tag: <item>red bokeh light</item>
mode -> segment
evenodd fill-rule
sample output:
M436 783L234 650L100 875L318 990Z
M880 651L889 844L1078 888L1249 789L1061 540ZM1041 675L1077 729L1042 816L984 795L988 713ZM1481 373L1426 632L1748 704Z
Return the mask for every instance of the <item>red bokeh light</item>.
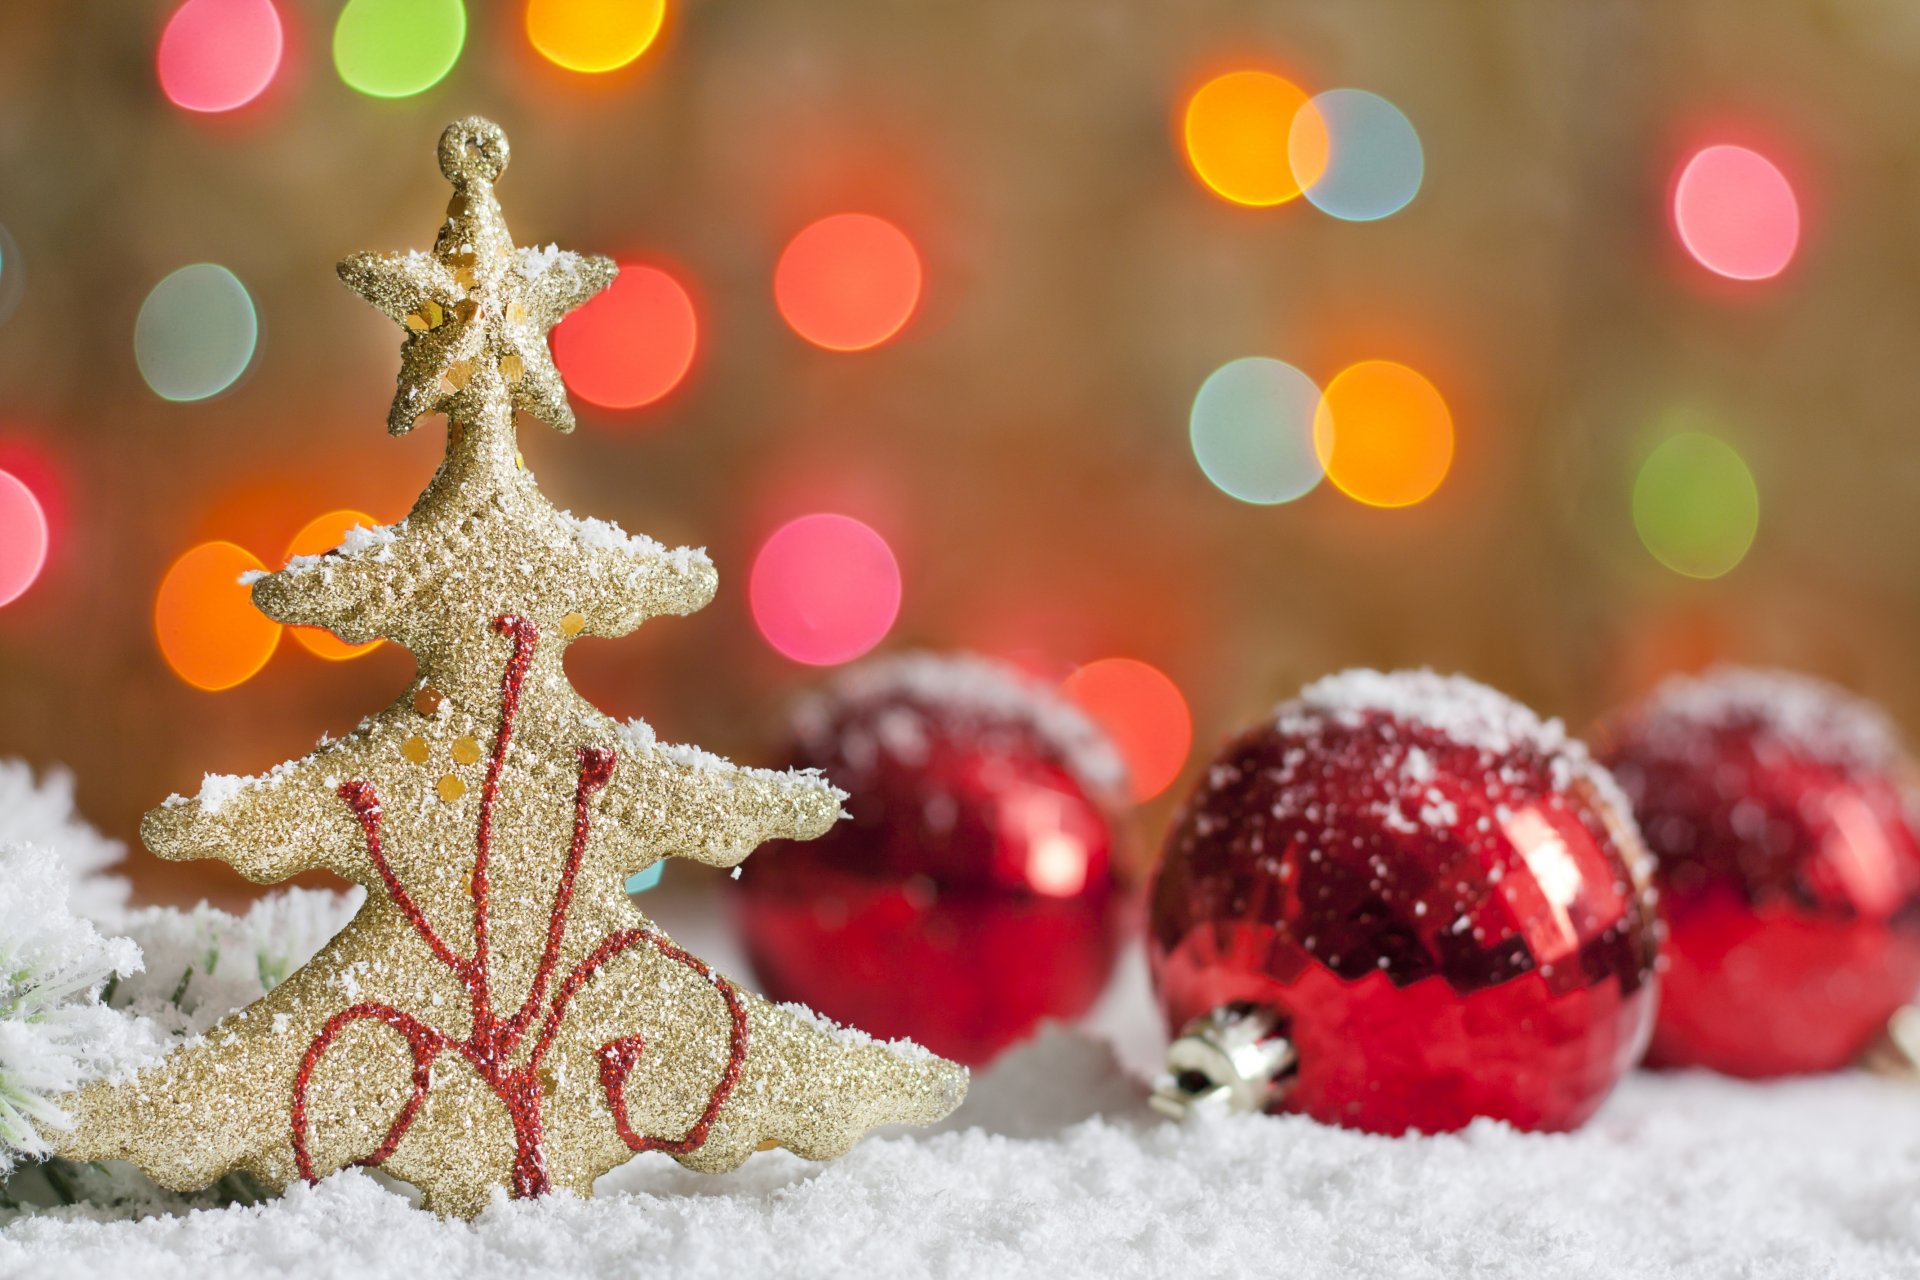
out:
M774 285L776 302L783 317L804 339L829 350L854 351L873 347L896 335L913 313L921 294L922 270L919 256L911 240L893 224L869 214L846 213L829 216L806 227L787 245L776 266Z
M633 409L661 399L684 379L696 351L698 325L693 303L686 289L669 273L657 267L625 263L609 288L569 316L552 332L553 357L571 392L592 404L611 409Z
M1176 779L1185 764L1192 740L1192 719L1184 696L1171 679L1148 663L1131 658L1115 657L1097 660L1080 667L1062 683L1062 693L1081 707L1112 739L1129 769L1129 795L1138 802L1159 794Z

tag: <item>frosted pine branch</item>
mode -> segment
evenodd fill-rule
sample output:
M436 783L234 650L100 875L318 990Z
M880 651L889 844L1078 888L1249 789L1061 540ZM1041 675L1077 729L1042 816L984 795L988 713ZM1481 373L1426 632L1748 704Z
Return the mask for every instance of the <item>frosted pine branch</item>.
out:
M50 1150L44 1133L70 1123L57 1100L88 1079L136 1066L157 1057L161 1036L148 1021L126 1017L101 1001L101 990L113 979L139 972L141 951L129 938L106 938L69 908L69 872L55 852L29 844L0 843L0 884L4 884L8 907L0 916L0 1176L10 1172L21 1158L39 1158Z

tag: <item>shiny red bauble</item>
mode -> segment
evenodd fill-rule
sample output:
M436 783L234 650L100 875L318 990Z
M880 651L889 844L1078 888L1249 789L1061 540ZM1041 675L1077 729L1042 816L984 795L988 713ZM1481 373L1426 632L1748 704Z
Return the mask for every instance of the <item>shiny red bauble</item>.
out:
M733 898L741 934L761 986L773 999L795 1001L882 1038L908 1037L945 1056L980 1064L1048 1018L1066 1019L1086 1011L1106 985L1117 949L1121 896L1115 874L1115 812L1112 799L1124 779L1116 756L1089 721L1046 686L986 659L914 655L854 667L825 696L800 708L787 764L820 769L848 794L848 818L815 842L772 842L748 860Z
M1648 1062L1657 1066L1702 1066L1737 1076L1762 1077L1836 1069L1854 1060L1920 987L1920 851L1910 765L1886 717L1869 704L1823 682L1777 673L1723 668L1700 677L1674 679L1603 729L1601 752L1630 798L1659 865L1660 904L1669 931L1660 1012Z
M1608 778L1561 729L1481 684L1426 672L1350 672L1319 681L1219 754L1178 816L1152 887L1149 950L1155 982L1172 1032L1229 1007L1268 1010L1291 1045L1294 1073L1281 1081L1271 1107L1375 1133L1451 1131L1486 1116L1528 1129L1567 1130L1587 1119L1642 1051L1653 1018L1657 931L1639 838Z

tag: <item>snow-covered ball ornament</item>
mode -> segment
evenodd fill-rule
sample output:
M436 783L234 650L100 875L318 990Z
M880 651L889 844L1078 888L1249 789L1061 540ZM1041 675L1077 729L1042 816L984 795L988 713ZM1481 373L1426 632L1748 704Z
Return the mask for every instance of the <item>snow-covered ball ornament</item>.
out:
M1177 1115L1214 1098L1237 1108L1301 1112L1321 1121L1379 1133L1453 1131L1482 1116L1537 1130L1571 1130L1589 1117L1643 1050L1653 1017L1657 929L1646 858L1630 814L1605 773L1558 724L1471 680L1420 672L1353 671L1321 680L1223 750L1177 816L1151 891L1148 957L1174 1042L1155 1105Z
M1669 930L1660 1012L1648 1060L1654 1066L1697 1066L1753 1078L1837 1069L1867 1051L1920 987L1920 834L1912 763L1888 719L1877 707L1822 681L1776 672L1723 667L1702 676L1673 678L1604 728L1598 748L1627 792L1659 864L1661 908Z
M817 842L772 842L743 870L733 901L753 968L773 998L800 1002L883 1037L910 1037L940 1054L982 1063L1047 1019L1084 1013L1105 986L1117 949L1122 894L1115 870L1116 812L1125 775L1112 747L1088 720L1045 683L979 657L915 654L861 664L797 708L786 764L823 770L848 792L848 818Z

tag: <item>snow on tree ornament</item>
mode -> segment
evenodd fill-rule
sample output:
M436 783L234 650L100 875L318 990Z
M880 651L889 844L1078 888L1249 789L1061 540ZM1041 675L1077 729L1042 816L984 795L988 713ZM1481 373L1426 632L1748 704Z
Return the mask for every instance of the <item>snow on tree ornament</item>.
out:
M127 1159L170 1188L196 1188L237 1167L280 1185L352 1165L379 1165L420 1188L435 1211L471 1217L500 1189L525 1197L560 1188L587 1196L597 1176L641 1151L662 1150L694 1170L721 1171L774 1144L814 1159L838 1155L874 1125L936 1121L964 1096L966 1070L909 1045L882 1043L742 990L675 945L630 904L625 878L671 854L731 867L766 839L818 837L839 818L842 795L817 773L741 769L695 748L659 743L641 721L619 726L578 697L564 678L562 652L578 636L619 637L654 615L690 613L710 602L717 578L703 551L675 549L552 509L518 460L513 412L521 408L565 432L574 422L546 343L547 330L614 277L609 260L512 246L492 188L509 158L502 130L476 117L448 127L438 157L455 191L433 252L350 257L340 276L408 333L389 429L402 434L429 412L449 417L447 457L405 520L390 528L355 531L336 552L298 559L253 583L255 604L282 623L324 626L349 643L389 638L417 655L419 683L346 737L252 779L209 777L195 799L172 798L146 815L141 839L165 859L218 857L259 883L320 866L367 887L366 905L310 962L267 995L130 1079L95 1082L63 1101L77 1123L56 1144L69 1159Z
M1589 1117L1643 1050L1653 1018L1657 927L1649 885L1651 869L1625 801L1578 741L1501 694L1459 676L1353 671L1319 681L1220 753L1176 818L1151 890L1149 952L1156 987L1175 1038L1155 1105L1177 1115L1213 1098L1233 1107L1301 1112L1325 1122L1381 1133L1452 1131L1485 1116L1528 1129L1571 1130Z
M1648 1058L1652 1066L1698 1066L1754 1078L1839 1069L1867 1052L1898 1070L1911 1071L1920 1054L1909 1006L1920 989L1920 795L1912 761L1881 709L1826 682L1781 672L1722 667L1699 677L1675 677L1604 726L1598 747L1632 802L1659 864L1661 907L1668 931L1660 1010Z

